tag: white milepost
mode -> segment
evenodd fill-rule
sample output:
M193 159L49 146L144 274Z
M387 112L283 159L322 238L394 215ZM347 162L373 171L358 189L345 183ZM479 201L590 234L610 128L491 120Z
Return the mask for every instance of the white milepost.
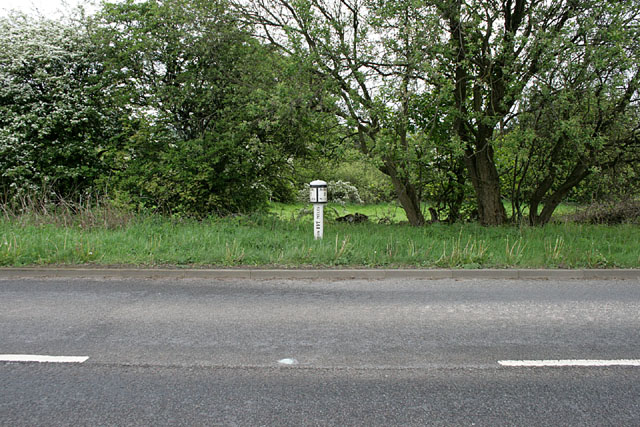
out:
M322 239L323 237L323 204L314 204L314 236L315 240Z
M323 212L324 204L327 203L327 182L320 180L315 180L310 183L310 201L314 206L314 238L317 240L323 238Z

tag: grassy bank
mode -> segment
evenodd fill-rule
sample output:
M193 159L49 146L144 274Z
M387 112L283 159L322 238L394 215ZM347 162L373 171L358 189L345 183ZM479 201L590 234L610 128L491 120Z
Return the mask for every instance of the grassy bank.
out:
M552 224L543 228L521 227L484 228L474 224L442 225L438 224L417 228L397 224L389 225L370 224L354 225L327 223L323 241L313 241L311 221L307 218L293 221L271 215L192 221L178 221L160 217L132 218L114 225L97 221L88 224L81 221L53 224L39 218L19 217L0 220L0 264L6 266L76 264L156 266L160 265L229 267L238 266L300 267L313 266L459 268L614 268L640 268L640 227L631 225L609 226L591 226L571 224Z

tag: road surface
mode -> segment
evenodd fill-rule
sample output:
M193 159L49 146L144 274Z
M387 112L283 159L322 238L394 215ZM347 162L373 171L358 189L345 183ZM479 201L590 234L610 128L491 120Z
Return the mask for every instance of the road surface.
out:
M194 280L0 279L0 359L49 356L82 357L77 363L0 362L0 425L11 425L511 425L640 425L640 283L635 280L582 281L522 280L396 280L302 281ZM534 361L546 366L526 367Z

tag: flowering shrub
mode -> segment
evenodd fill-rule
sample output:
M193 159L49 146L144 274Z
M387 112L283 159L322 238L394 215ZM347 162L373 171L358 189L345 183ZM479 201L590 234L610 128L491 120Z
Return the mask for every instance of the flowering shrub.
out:
M340 181L328 181L328 197L330 201L340 203L342 204L347 203L353 203L362 204L363 202L360 197L358 189L353 185L350 182L338 180Z
M2 45L0 52L0 188L4 195L11 197L45 190L65 196L77 194L90 187L105 167L101 160L103 134L112 120L106 117L97 77L99 72L86 31L79 25L14 14L0 20L0 38Z

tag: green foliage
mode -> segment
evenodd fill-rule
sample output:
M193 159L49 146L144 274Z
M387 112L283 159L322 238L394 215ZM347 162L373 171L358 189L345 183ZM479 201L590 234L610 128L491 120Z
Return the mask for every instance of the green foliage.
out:
M262 208L269 198L286 199L293 189L289 183L292 173L291 156L305 156L308 144L321 134L325 123L332 123L311 110L318 100L309 90L304 74L293 68L288 59L259 44L230 11L225 1L150 0L142 2L105 3L95 26L94 37L101 46L103 57L113 81L113 91L120 100L122 111L127 111L130 130L128 142L113 152L113 161L121 167L115 178L116 187L141 206L175 214L202 217L214 213L247 212Z
M561 41L562 50L553 63L540 72L541 78L538 84L525 90L518 117L500 142L505 142L500 153L504 161L503 165L512 169L503 179L510 188L516 214L521 215L520 204L526 202L531 208L529 214L531 224L543 224L550 220L552 212L560 202L571 197L578 201L589 201L594 198L610 198L617 190L630 195L638 182L635 169L640 155L639 135L637 126L640 113L637 103L640 75L637 65L640 54L637 48L640 38L637 26L638 12L632 0L613 3L606 2L589 7L566 30L566 38ZM537 208L544 204L541 213Z
M623 201L634 197L640 193L640 161L635 161L638 155L634 156L628 156L626 161L622 162L617 162L607 167L593 167L594 172L585 178L584 182L578 187L573 190L567 201L583 204L599 201L616 200Z
M123 0L103 3L96 18L58 21L15 15L0 19L0 192L10 202L38 193L52 199L80 199L97 188L107 189L120 206L199 218L264 209L268 201L291 201L306 182L319 178L344 188L338 199L372 203L398 199L412 225L424 225L424 203L429 203L433 219L454 222L478 216L484 225L505 222L502 195L508 195L516 222L528 215L531 224L546 224L562 200L583 201L632 197L640 188L639 86L640 37L638 0L531 2L439 1L269 0L231 4L231 0ZM463 253L464 241L455 246Z
M363 203L372 204L391 201L396 198L392 185L388 177L378 170L370 160L353 148L342 147L338 154L325 156L314 154L307 159L300 159L295 164L296 184L299 189L315 179L322 179L326 181L342 181L347 182L356 187L359 196Z
M243 141L236 141L224 135L218 138L208 133L203 139L197 139L167 144L151 154L155 161L151 162L149 157L139 157L127 164L127 168L120 176L119 189L126 192L133 201L139 201L140 207L160 210L168 213L202 217L212 213L221 214L232 212L248 212L264 206L269 194L267 186L261 183L265 176L260 176L261 166L253 163L258 157L249 157L247 151L257 151L248 141L243 147Z
M81 24L71 21L56 22L43 18L34 18L24 15L13 14L0 19L0 38L2 45L0 52L0 192L8 199L36 192L61 195L66 198L76 198L92 188L97 177L107 170L101 156L108 141L108 135L114 133L112 113L101 84L102 67L95 55L86 31Z
M424 37L415 34L394 15L389 20L377 19L373 11L375 5L369 2L351 1L335 2L327 1L310 1L268 0L263 2L250 2L238 6L246 16L258 25L272 43L296 61L313 69L314 75L319 77L323 89L333 96L328 98L334 102L324 106L339 118L346 128L348 139L375 168L387 175L392 183L395 194L413 225L424 225L417 188L414 158L424 151L421 146L414 150L415 141L410 141L413 130L409 110L410 99L417 89L414 77L420 67L420 51ZM410 4L401 2L399 15L409 14L412 23L423 18ZM354 180L349 180L362 191L363 187Z
M341 99L332 108L353 134L355 145L372 164L390 177L398 198L413 226L425 223L419 208L423 199L435 203L437 212L454 222L474 210L483 225L498 225L508 220L502 204L503 184L509 186L518 212L525 191L535 217L539 203L544 203L543 213L531 222L547 222L553 209L592 171L618 159L600 150L611 142L606 134L621 128L609 119L627 116L625 143L614 142L619 155L637 144L637 131L630 138L628 130L636 128L638 113L627 114L637 105L638 0L609 1L489 2L478 0L452 1L313 1L268 0L240 5L246 16L262 27L269 41L293 58L314 68L328 90ZM517 128L522 135L535 134L537 155L546 159L529 164L523 171L525 148L505 134ZM558 137L566 141L561 150L552 148ZM468 209L471 190L475 193L475 208ZM544 110L541 121L526 115ZM552 162L547 154L556 153Z

